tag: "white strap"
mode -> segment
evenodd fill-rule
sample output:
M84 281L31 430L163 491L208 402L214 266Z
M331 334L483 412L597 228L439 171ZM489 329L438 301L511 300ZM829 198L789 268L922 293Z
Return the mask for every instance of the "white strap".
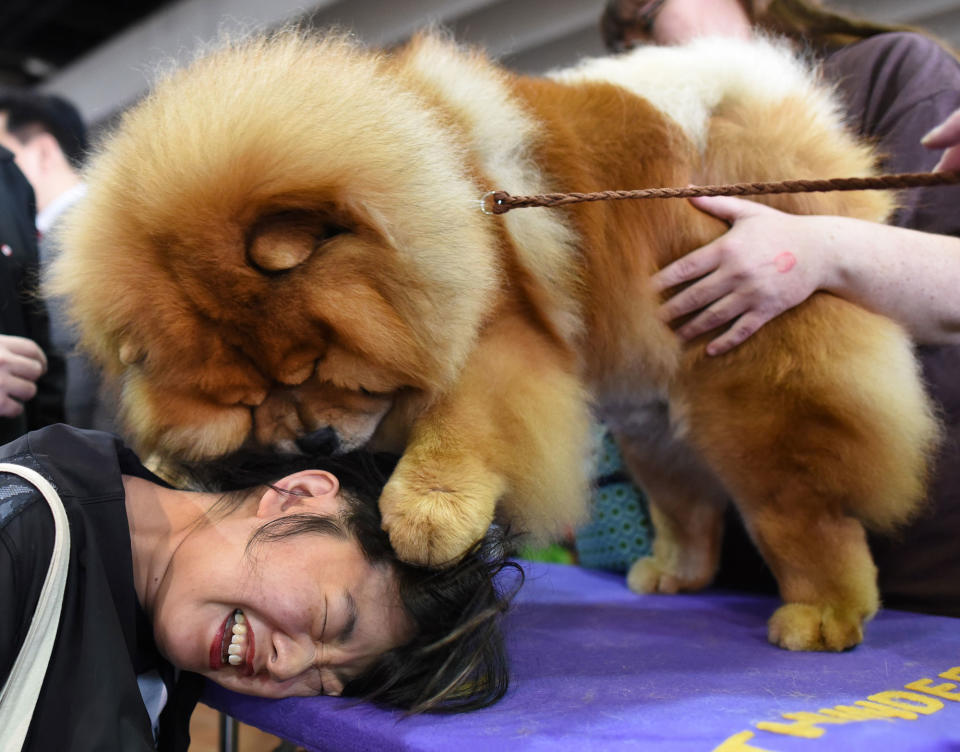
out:
M18 656L0 694L0 750L14 752L21 750L28 731L52 652L58 628L69 564L70 539L68 518L59 496L51 484L37 472L16 464L0 463L0 472L8 472L20 476L38 488L50 506L55 522L55 537L52 555L36 608L27 634Z

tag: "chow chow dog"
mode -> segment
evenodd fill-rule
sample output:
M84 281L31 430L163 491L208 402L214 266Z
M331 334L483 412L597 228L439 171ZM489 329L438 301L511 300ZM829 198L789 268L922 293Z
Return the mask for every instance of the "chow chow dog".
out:
M480 197L494 188L520 194L870 174L876 155L845 130L834 98L807 67L778 42L705 39L684 47L642 49L536 78L516 75L437 33L425 33L392 54L368 50L346 37L291 30L226 44L160 81L147 98L128 111L91 161L86 199L73 212L49 290L67 298L85 347L120 386L127 430L139 449L168 462L206 461L252 445L286 448L324 436L346 449L363 445L404 451L381 499L384 525L402 559L439 566L460 556L497 517L544 536L579 522L586 513L589 427L594 409L616 432L630 470L649 493L657 535L653 555L634 564L627 581L638 592L691 590L708 584L715 573L724 507L731 497L775 576L784 602L769 622L769 640L789 649L844 649L862 640L862 627L879 606L874 570L863 529L889 529L906 519L923 497L927 460L938 433L906 334L896 324L829 294L818 294L723 357L705 356L706 337L685 345L654 314L660 301L648 280L657 269L724 232L726 226L682 201L604 202L491 216L481 211ZM762 200L786 211L885 219L893 203L885 193L859 192L770 197Z

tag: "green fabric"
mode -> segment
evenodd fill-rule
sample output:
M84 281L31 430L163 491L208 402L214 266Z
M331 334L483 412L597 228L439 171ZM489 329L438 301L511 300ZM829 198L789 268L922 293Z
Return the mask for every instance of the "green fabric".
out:
M609 432L598 427L598 432L602 432L595 457L594 490L591 502L591 516L589 522L576 532L575 540L579 563L586 567L626 572L635 560L650 554L653 534L646 497L642 491L630 481L615 441Z

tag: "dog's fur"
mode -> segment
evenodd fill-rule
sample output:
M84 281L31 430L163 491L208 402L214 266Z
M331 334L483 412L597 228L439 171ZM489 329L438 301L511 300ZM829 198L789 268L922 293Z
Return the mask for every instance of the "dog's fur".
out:
M226 46L167 79L129 113L93 160L87 197L74 213L50 289L69 298L86 347L121 384L127 424L140 449L174 460L215 458L249 443L280 446L332 425L343 447L366 445L406 450L381 499L385 525L399 554L410 561L438 564L455 558L486 530L496 511L525 529L546 535L582 519L586 499L585 462L591 401L616 429L630 470L650 494L657 533L654 554L633 566L628 582L639 592L703 587L714 575L724 501L731 495L779 582L784 604L770 620L770 640L791 649L842 649L858 642L879 601L863 526L887 530L906 519L924 494L926 462L937 432L906 335L896 324L830 295L818 294L721 358L704 356L705 336L685 347L654 314L659 302L647 280L656 269L723 233L725 226L681 201L604 202L559 209L520 209L498 218L481 214L478 198L490 188L518 194L868 174L875 156L844 130L835 104L810 71L776 43L702 40L686 48L646 49L539 78L516 76L434 34L423 35L392 56L371 53L340 37L289 32ZM884 220L891 198L877 192L792 195L766 199L781 209Z

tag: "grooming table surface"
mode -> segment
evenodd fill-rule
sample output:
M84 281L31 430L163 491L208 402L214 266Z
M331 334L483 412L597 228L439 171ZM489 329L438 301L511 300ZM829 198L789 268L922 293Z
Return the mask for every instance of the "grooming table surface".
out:
M510 693L494 707L462 715L410 717L337 698L297 698L275 701L236 695L210 683L203 701L241 720L316 752L481 751L617 752L621 750L870 750L960 750L960 620L883 610L868 627L864 644L843 654L791 653L766 643L766 621L778 603L773 598L724 592L671 596L637 596L627 589L622 576L570 566L524 562L527 579L505 624L512 665Z

